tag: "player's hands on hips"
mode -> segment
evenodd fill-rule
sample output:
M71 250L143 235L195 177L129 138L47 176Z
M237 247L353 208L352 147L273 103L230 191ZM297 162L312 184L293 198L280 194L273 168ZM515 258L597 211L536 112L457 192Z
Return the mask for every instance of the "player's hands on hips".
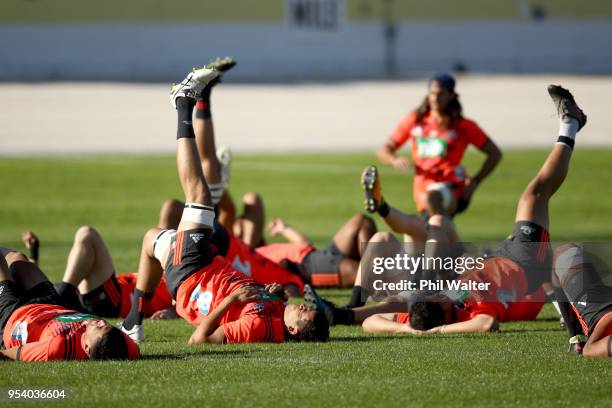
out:
M392 160L391 164L395 169L400 171L403 172L408 172L410 168L410 164L407 158L403 156L397 156Z
M465 184L462 190L462 195L465 200L470 201L476 189L479 185L478 181L469 177L467 177L465 183Z
M287 226L286 225L284 221L280 218L275 218L269 223L268 228L269 234L273 237L275 237L281 234L283 230L285 230Z
M234 301L242 303L248 303L253 301L257 299L259 294L259 290L256 286L246 285L241 285L233 291L231 295Z

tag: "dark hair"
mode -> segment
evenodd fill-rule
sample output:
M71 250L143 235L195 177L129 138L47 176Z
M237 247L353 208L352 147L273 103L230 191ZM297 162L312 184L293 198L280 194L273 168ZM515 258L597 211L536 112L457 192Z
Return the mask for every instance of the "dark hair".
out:
M300 332L300 341L322 342L326 342L329 338L329 323L323 312L317 311L315 315L313 320L307 322Z
M462 106L459 100L459 96L457 93L449 91L453 96L447 105L442 111L441 113L446 116L449 116L451 120L450 123L453 124L460 120L462 117ZM429 104L428 97L425 97L424 99L415 111L416 113L416 122L421 123L424 117L430 112L430 108Z
M418 301L413 303L410 309L410 325L417 330L428 330L432 328L440 326L446 323L444 310L443 309L441 303L428 301Z
M128 359L128 349L125 337L121 330L115 327L111 327L105 334L101 336L97 342L91 347L90 358L93 360L124 360Z

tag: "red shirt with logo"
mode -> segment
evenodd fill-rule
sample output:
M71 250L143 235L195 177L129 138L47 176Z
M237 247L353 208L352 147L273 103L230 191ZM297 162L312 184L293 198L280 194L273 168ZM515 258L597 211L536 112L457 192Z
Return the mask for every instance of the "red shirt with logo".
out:
M228 296L239 287L245 285L258 286L258 282L235 270L224 258L217 255L210 264L192 275L181 284L177 292L176 303L176 311L183 319L196 326ZM284 342L284 314L285 304L283 300L262 300L245 304L236 303L232 304L220 320L220 326L224 329L226 343L279 342Z
M82 336L86 329L86 321L97 317L92 315L80 313L57 305L41 304L32 304L18 308L13 312L4 329L3 340L6 348L20 347L18 354L18 359L24 361L78 360L86 360L89 359L82 346ZM130 360L139 358L138 346L132 340L125 336L128 347L128 353Z
M442 128L434 119L430 113L426 114L421 121L417 122L417 112L412 112L401 120L389 138L398 148L407 142L411 144L412 160L415 167L414 190L415 200L421 211L424 207L421 201L421 193L425 191L428 184L435 182L447 182L456 185L459 189L463 187L465 178L464 169L459 166L466 150L469 145L473 145L480 150L484 149L489 139L482 129L472 120L462 118L447 128Z

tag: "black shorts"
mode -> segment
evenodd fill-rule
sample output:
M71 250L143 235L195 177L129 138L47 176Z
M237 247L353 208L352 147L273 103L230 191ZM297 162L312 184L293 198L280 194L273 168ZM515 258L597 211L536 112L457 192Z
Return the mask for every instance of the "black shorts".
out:
M212 230L204 228L199 228L190 230L178 231L172 239L165 268L167 290L175 300L176 294L181 283L194 273L209 265L212 261L215 255L211 246Z
M42 282L24 293L21 290L13 281L4 281L0 283L0 330L2 333L13 312L20 307L31 304L42 304L63 305L60 298L52 284L48 281ZM0 338L0 348L5 348L1 337Z
M330 273L340 273L340 263L345 257L339 250L333 241L326 249L320 250L315 250L306 255L302 262L301 267L305 274L309 277L313 274Z
M80 301L84 309L90 313L102 317L107 317L111 318L115 317L119 317L121 309L122 289L114 273L106 282L105 282L97 288L84 295L79 295Z
M524 271L528 282L528 293L535 291L545 282L551 280L552 262L552 251L548 231L544 228L532 222L526 221L518 221L515 225L512 235L502 242L495 252L495 256L501 256L512 260L518 264Z

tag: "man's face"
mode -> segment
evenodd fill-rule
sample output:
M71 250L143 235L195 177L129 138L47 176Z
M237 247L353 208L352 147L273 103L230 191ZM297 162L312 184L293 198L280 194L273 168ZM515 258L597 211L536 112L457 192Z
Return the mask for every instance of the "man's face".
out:
M86 326L86 329L82 336L83 347L87 355L90 355L92 347L98 342L100 338L110 331L112 327L109 323L102 319L90 319L85 322Z
M429 87L428 96L428 100L431 111L432 110L440 111L445 109L448 105L452 98L453 94L448 89L441 87L437 81L433 81Z
M284 317L284 323L289 333L295 336L299 334L303 328L308 322L313 321L316 313L316 311L307 307L303 304L298 305L290 304L285 308Z

